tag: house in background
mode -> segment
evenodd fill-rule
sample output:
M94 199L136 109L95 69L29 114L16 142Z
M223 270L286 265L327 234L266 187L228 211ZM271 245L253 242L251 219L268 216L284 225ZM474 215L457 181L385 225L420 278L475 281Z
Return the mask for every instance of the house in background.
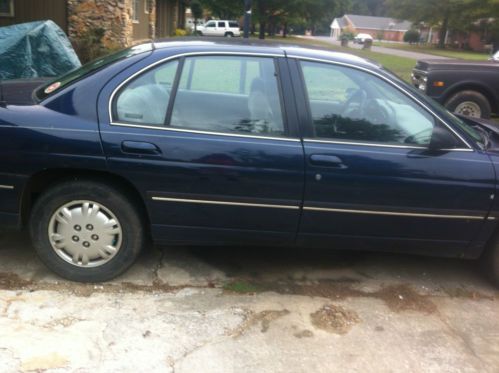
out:
M72 40L76 40L89 29L101 28L105 30L104 42L110 44L126 47L143 40L171 36L177 28L183 28L185 24L185 6L182 0L29 0L0 0L0 27L20 23L42 20L52 20L64 30Z
M344 31L349 31L355 33L353 34L363 33L371 35L375 39L379 39L391 41L403 41L403 37L406 31L411 30L412 23L408 21L403 21L385 17L364 16L360 15L345 14L343 17L335 18L330 26L332 38L339 39Z

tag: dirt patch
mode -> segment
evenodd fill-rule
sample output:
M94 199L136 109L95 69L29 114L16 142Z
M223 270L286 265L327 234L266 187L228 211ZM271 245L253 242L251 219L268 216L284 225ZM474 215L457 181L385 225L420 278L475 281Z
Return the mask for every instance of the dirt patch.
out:
M389 286L371 294L370 296L383 300L388 307L393 311L397 312L410 310L417 311L429 314L434 313L437 309L436 305L426 296L420 294L407 285L396 285L394 286Z
M285 310L265 310L257 313L250 311L246 314L245 319L239 326L232 330L226 333L226 334L235 338L242 336L247 331L256 325L260 324L262 334L263 333L267 332L270 326L271 322L290 313L288 310L284 309Z
M309 330L304 330L297 332L292 335L297 338L310 338L314 336L313 332Z
M354 325L360 322L360 319L356 312L344 308L336 305L326 305L310 315L312 323L315 327L326 331L332 333L343 335L349 332Z
M411 310L430 314L436 311L436 305L431 301L430 296L420 294L407 285L396 285L385 287L378 291L374 292L369 292L355 288L355 286L360 280L348 278L343 278L335 280L325 280L313 282L296 282L290 281L270 283L257 282L249 280L243 280L236 282L245 284L245 289L258 289L259 292L268 291L276 292L280 294L309 296L327 298L333 300L342 300L348 298L355 298L362 297L375 298L383 301L392 311L398 312Z
M23 279L16 274L10 273L0 273L0 290L11 290L9 291L23 290L31 292L38 291L50 291L67 292L80 297L88 297L95 293L132 293L139 292L166 293L175 292L187 288L195 288L199 286L171 286L156 279L151 285L142 285L125 282L117 284L108 284L104 283L98 284L88 284L65 281L49 283L27 280Z
M482 293L477 291L474 291L462 288L447 288L443 290L446 294L452 298L467 298L473 300L494 300L499 297L485 294Z

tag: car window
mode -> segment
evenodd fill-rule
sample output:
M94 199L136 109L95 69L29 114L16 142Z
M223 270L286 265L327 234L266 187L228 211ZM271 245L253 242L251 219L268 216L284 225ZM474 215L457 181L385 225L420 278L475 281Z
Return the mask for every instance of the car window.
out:
M423 146L429 145L435 122L433 116L418 105L410 98L385 81L371 74L352 68L329 64L302 61L301 63L316 137L349 141L353 141Z
M270 58L265 58L241 56L202 56L186 58L175 97L170 126L178 128L222 132L279 136L285 134L280 99L278 80L274 60Z
M218 27L223 28L225 28L225 22L218 22Z
M142 74L125 85L119 92L116 97L114 107L114 119L120 122L161 126L165 124L167 109L172 88L179 61L175 60L149 70Z
M229 23L229 27L232 28L239 28L239 23L237 22L232 21L230 22Z
M206 27L215 27L216 23L215 25L215 22L211 21L210 23L209 21L206 25Z

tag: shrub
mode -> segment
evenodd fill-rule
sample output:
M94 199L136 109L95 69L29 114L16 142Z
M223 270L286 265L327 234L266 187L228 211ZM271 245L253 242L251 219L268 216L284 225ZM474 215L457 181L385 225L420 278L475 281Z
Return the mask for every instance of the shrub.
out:
M175 31L173 36L186 36L188 34L186 30L185 29L181 29L177 28Z
M418 43L420 40L420 33L416 30L408 30L404 35L404 39L403 37L404 42L407 42L411 44L416 43Z

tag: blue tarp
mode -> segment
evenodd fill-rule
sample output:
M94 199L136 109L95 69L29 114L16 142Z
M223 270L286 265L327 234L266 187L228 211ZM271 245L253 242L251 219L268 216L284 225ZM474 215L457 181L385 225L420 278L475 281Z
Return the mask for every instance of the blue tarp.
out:
M18 79L44 77L55 77L66 73L81 66L81 63L64 31L52 21L38 21L0 28L0 79Z

